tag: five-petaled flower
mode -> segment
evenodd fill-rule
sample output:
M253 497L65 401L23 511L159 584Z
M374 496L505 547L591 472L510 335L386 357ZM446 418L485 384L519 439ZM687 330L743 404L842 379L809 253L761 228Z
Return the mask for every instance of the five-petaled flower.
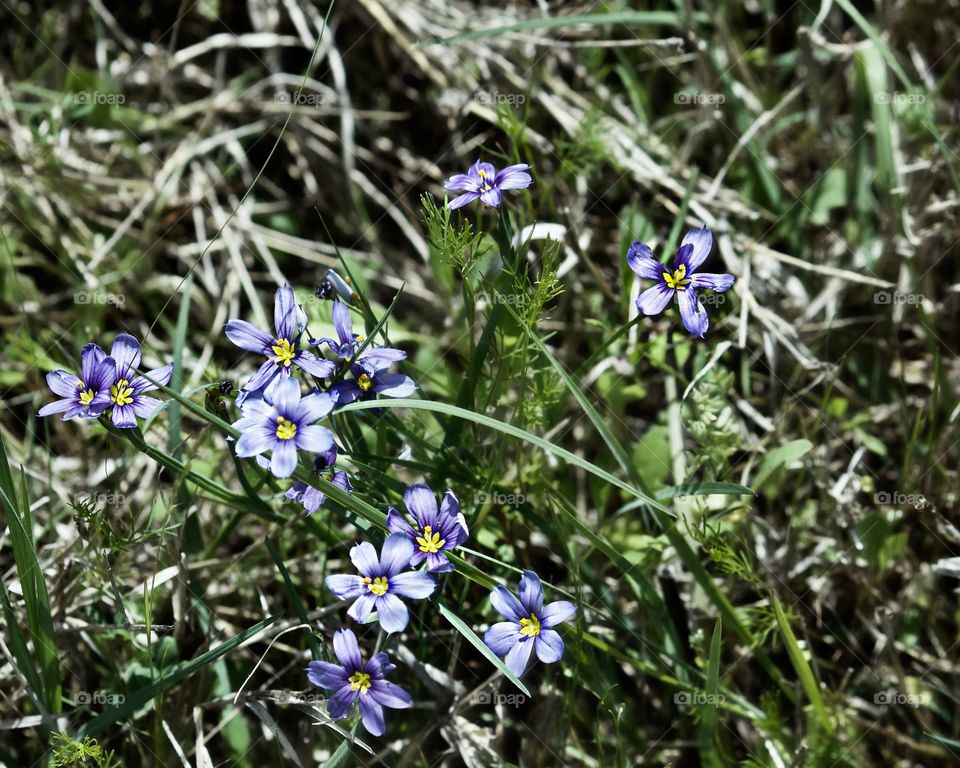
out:
M529 187L533 182L531 175L525 171L531 167L527 164L514 164L499 171L491 164L479 160L464 174L456 174L443 184L447 191L461 191L465 192L447 203L450 209L457 209L479 198L485 205L495 207L500 206L502 190L523 189Z
M385 680L384 676L395 668L386 653L376 653L367 663L363 662L355 634L349 629L341 629L334 634L333 647L339 664L313 660L307 667L307 677L312 684L325 689L336 691L327 702L327 709L333 719L345 718L358 701L362 722L366 730L373 735L380 736L385 732L384 707L395 709L404 709L412 706L412 699L401 687Z
M326 496L322 491L303 481L297 481L285 494L286 498L301 504L310 516L324 503ZM332 471L336 461L337 455L337 446L333 444L329 450L316 456L314 463L314 470L318 475L326 470L331 470L333 475L328 479L331 483L348 492L352 492L352 486L348 476L343 470Z
M60 369L50 372L46 376L48 386L60 399L43 406L37 414L42 417L63 412L63 420L68 420L78 416L85 418L94 418L111 404L110 388L115 380L116 367L113 359L107 356L98 344L90 343L83 347L81 355L81 368L79 376Z
M366 622L372 612L376 609L381 627L388 633L400 632L407 626L409 618L408 609L399 598L422 599L428 597L434 591L436 584L427 573L420 571L406 571L413 555L413 545L410 539L402 534L391 534L386 539L379 559L373 545L368 542L362 542L351 549L350 558L361 575L340 574L328 576L325 581L326 585L339 599L354 600L347 614L359 622Z
M274 312L275 336L263 331L243 320L235 319L228 321L225 327L225 333L232 342L244 350L264 355L267 359L243 386L236 400L238 407L243 405L250 396L260 395L276 376L291 376L293 367L297 367L322 380L333 374L335 365L307 350L300 349L300 339L306 324L305 316L296 304L294 291L286 285L276 290Z
M558 601L543 606L543 589L538 576L531 571L523 571L519 586L519 599L504 587L498 586L491 592L490 599L493 606L507 621L494 624L484 634L484 643L498 656L504 657L505 664L517 677L523 674L534 651L542 663L556 663L563 655L564 645L559 634L552 628L572 617L576 611L575 605L568 601Z
M352 378L341 381L331 387L330 391L337 395L339 405L347 404L359 399L370 399L380 395L395 398L407 397L416 391L416 386L411 378L403 374L387 372L392 364L388 358L370 356L351 366Z
M655 315L663 312L675 296L678 300L682 320L687 330L695 336L703 337L707 331L709 320L705 309L699 300L698 290L705 289L721 292L729 290L735 282L734 276L729 274L695 273L708 257L712 248L713 238L709 229L701 228L686 233L677 252L672 271L667 269L654 255L649 246L640 242L634 242L627 252L627 262L634 273L642 278L656 281L656 285L644 291L635 303L644 315Z
M294 473L297 463L299 449L314 453L324 453L333 446L333 436L329 429L314 423L328 414L334 408L335 398L328 394L315 391L301 398L299 383L291 378L282 378L265 390L263 400L247 400L242 407L243 417L232 425L242 433L236 443L236 455L242 457L256 456L268 450L272 451L270 470L276 478L286 478Z
M448 489L444 495L439 510L434 492L426 484L416 484L407 488L404 494L404 502L415 522L415 528L393 507L389 507L386 524L389 532L407 536L415 546L410 565L416 567L426 560L428 572L437 573L451 571L454 567L444 552L462 544L468 538L468 529L458 501L453 492Z
M134 376L141 362L141 346L137 339L128 333L119 333L111 348L110 357L115 361L115 374L109 389L109 395L112 406L112 421L117 428L132 428L136 426L136 417L147 418L161 405L161 400L143 393L155 390L161 385L166 385L172 376L173 362L152 370L141 376Z

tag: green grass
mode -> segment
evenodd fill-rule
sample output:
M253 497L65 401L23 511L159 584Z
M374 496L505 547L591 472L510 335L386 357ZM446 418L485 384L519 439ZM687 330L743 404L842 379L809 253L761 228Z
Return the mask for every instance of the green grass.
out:
M0 765L14 766L229 765L777 766L948 765L960 758L956 584L958 431L957 264L957 1L884 5L883 16L844 0L823 16L804 3L552 3L545 15L533 4L328 2L252 15L248 4L219 0L192 5L6 7L0 70L0 393L0 610ZM282 496L290 484L231 454L237 410L219 382L243 383L255 362L222 335L230 317L269 324L276 285L293 285L315 337L331 335L330 304L312 295L330 267L351 278L355 331L408 351L401 368L419 384L414 398L348 404L330 419L354 493L315 478L306 459L295 478L316 483L329 499L311 518ZM433 597L412 606L408 631L388 638L348 620L323 578L347 570L355 541L383 542L386 512L414 481L456 491L472 533ZM164 409L135 431L35 415L51 398L43 374L74 365L85 342L107 346L121 329L144 340L145 370L175 360ZM667 258L689 228L708 225L718 241L708 269L737 275L702 341L685 334L674 307L658 318L635 317L636 284L623 256L638 238ZM311 659L331 659L333 631L352 625L366 653L386 649L415 708L387 713L388 736L372 738L353 719L332 723L303 671ZM497 617L487 597L495 583L514 588L524 568L540 573L549 599L576 601L563 660L514 679L478 640ZM452 213L443 207L442 181L481 157L498 165L531 162L535 185L507 194L499 213L474 205ZM564 233L544 240L532 223Z

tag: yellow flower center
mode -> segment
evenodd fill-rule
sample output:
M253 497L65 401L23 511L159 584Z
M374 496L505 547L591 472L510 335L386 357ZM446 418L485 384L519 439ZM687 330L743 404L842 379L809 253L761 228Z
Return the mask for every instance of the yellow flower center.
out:
M385 594L388 589L388 582L387 577L382 576L375 579L368 577L364 578L364 583L370 592L379 597Z
M365 336L358 335L355 342L358 346L363 344L365 340Z
M94 393L93 390L88 388L86 391L80 393L79 398L80 403L85 406L89 405L92 401L94 397Z
M287 339L277 339L276 344L272 346L272 350L276 356L276 362L287 367L291 365L296 355L296 353L291 344Z
M360 389L364 392L369 391L373 385L373 381L366 373L362 373L357 379L357 383Z
M352 690L356 691L358 690L362 693L370 688L371 683L369 674L362 672L357 672L348 678Z
M528 618L520 619L520 634L529 637L535 637L539 635L541 627L539 619L534 615L532 615Z
M686 278L687 269L685 264L681 264L671 276L667 271L662 273L664 280L669 288L681 291L686 289L691 282L690 278Z
M123 406L133 402L133 390L126 379L122 379L112 386L111 385L110 391L112 402L119 406ZM83 395L81 395L81 403L83 399Z
M277 418L276 436L279 440L289 440L294 438L297 433L297 425L291 421L285 419L285 418L281 416Z
M440 539L440 534L432 532L432 527L428 525L423 527L423 535L416 538L416 542L419 546L420 552L431 553L435 553L439 551L445 543L445 539Z

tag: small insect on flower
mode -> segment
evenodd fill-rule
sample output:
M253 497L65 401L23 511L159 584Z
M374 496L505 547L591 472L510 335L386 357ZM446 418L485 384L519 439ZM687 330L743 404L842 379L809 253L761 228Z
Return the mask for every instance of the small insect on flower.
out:
M278 376L287 377L291 375L295 366L320 379L327 378L335 372L334 364L309 351L300 349L299 343L306 323L306 317L296 304L294 292L287 284L276 290L274 312L275 336L263 331L243 320L237 319L229 320L225 327L225 333L232 342L244 350L266 356L267 359L243 386L236 400L238 408L252 395L261 395L268 385Z
M547 664L559 661L564 651L564 645L559 633L552 628L572 617L576 611L575 605L568 601L558 601L543 606L543 589L538 576L531 571L523 571L519 586L519 599L503 586L495 587L490 596L491 604L507 621L494 624L485 633L484 642L497 656L504 657L505 664L515 675L520 676L526 669L531 656L535 652L540 661Z
M325 494L317 488L302 481L297 481L285 494L286 498L301 504L310 516L325 502ZM334 444L329 450L317 456L314 463L314 470L319 475L324 472L333 469L337 456L337 448ZM328 481L347 492L352 492L352 486L346 472L339 470L333 472Z
M444 189L451 191L461 191L465 193L456 197L447 204L450 209L457 209L479 198L486 206L495 207L500 205L503 190L523 189L529 187L533 182L531 175L525 171L531 167L527 164L514 164L499 171L491 164L479 160L464 174L456 174L444 183Z
M142 376L134 376L141 363L141 346L138 340L128 333L119 333L111 348L111 357L115 362L115 375L109 390L110 401L113 406L112 415L113 424L119 428L135 428L137 418L149 418L163 403L158 399L144 394L168 383L173 371L173 362L149 371Z
M318 299L325 300L335 300L338 296L345 302L355 305L359 304L360 300L359 296L353 289L350 284L335 271L331 269L327 271L324 280L315 286L315 295Z
M107 355L98 345L91 343L84 346L81 355L81 370L79 376L60 369L50 372L45 376L48 386L60 399L43 406L37 414L42 417L63 412L62 420L68 420L78 416L82 418L94 418L111 405L110 387L114 383L116 367L113 359Z
M428 572L435 573L447 572L454 569L454 565L448 559L445 552L463 543L468 538L468 529L458 501L451 490L447 490L439 508L433 491L426 484L416 484L407 488L404 494L404 502L414 521L414 527L393 507L389 508L387 516L387 528L390 533L406 535L415 546L410 563L413 568L426 561Z
M709 325L709 320L705 308L699 300L698 290L705 289L723 293L733 286L735 279L731 274L695 273L708 257L712 249L713 239L709 229L701 228L686 233L677 252L672 270L668 270L654 255L650 247L641 242L634 242L628 250L627 261L632 271L641 278L656 281L656 285L644 291L635 302L642 314L650 316L662 313L675 297L679 304L682 321L687 330L695 336L704 337Z
M384 679L385 675L396 668L386 653L376 653L367 663L363 662L356 637L350 629L343 628L334 633L333 648L339 664L313 660L307 667L307 677L311 683L323 689L337 691L327 701L327 709L332 718L341 719L347 716L354 705L358 703L362 722L366 730L373 735L380 736L385 732L385 722L383 708L403 709L412 707L412 699L401 687Z
M246 400L241 409L244 416L232 425L242 433L236 444L236 454L240 457L258 456L268 450L272 451L270 470L276 478L286 478L294 473L298 459L298 449L321 454L329 450L334 444L331 430L314 423L330 413L335 403L335 398L328 394L315 391L302 398L298 382L291 378L282 378L267 389L262 400Z
M368 542L360 543L351 549L350 558L361 575L331 575L325 579L326 586L340 599L354 600L347 614L359 622L366 622L372 612L376 610L382 628L388 633L400 632L407 626L409 619L408 609L400 598L421 599L428 597L434 591L436 584L427 573L419 571L406 571L414 552L412 540L402 534L391 534L386 539L379 559L373 545Z

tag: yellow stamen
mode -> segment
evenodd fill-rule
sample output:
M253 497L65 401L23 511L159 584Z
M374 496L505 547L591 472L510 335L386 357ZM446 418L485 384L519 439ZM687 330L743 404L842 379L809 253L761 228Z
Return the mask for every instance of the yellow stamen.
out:
M362 373L357 379L357 383L360 389L364 392L369 391L373 385L373 381L366 373Z
M681 291L686 289L692 280L686 277L687 270L686 265L682 264L671 274L667 272L662 273L664 280L669 288Z
M362 693L366 692L370 687L371 683L369 674L361 672L357 672L348 678L352 690L356 691L358 690Z
M430 553L435 553L439 551L445 543L445 539L440 539L440 534L432 532L432 527L428 525L423 528L423 536L417 537L416 541L421 552Z
M291 421L287 420L280 415L277 419L276 435L278 439L285 440L293 439L297 433L297 425Z
M121 379L109 389L113 403L119 406L123 406L133 402L133 390L126 379Z
M272 346L272 350L277 357L276 362L287 367L291 365L297 354L290 343L287 339L277 339L276 344Z
M535 637L539 635L541 627L539 619L536 615L531 615L530 618L525 618L520 620L520 634L529 637Z
M378 597L384 595L388 589L388 582L387 577L382 576L375 579L366 576L363 580L369 591Z
M85 392L81 392L79 396L79 400L82 405L86 406L90 404L94 398L94 394L93 390L88 388Z

